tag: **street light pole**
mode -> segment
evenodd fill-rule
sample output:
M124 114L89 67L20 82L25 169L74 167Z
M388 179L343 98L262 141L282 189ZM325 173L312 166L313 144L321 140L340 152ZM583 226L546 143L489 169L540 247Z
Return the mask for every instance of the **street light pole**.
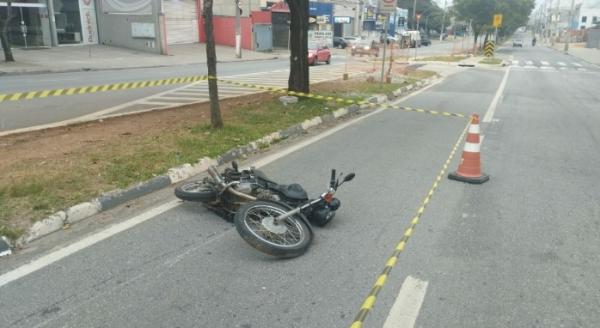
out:
M235 9L236 13L235 28L235 36L236 54L236 58L240 58L242 57L241 48L241 33L240 10L241 12L240 4L240 0L235 0Z
M444 8L442 20L442 27L440 33L440 43L443 39L443 37L445 26L445 17L446 13L447 1L445 0L444 3Z
M574 4L574 0L571 0L571 6L569 16L569 21L567 27L567 35L566 42L564 48L564 52L567 53L568 53L569 48L569 44L571 36L571 25L573 21Z
M416 24L416 8L417 0L413 0L413 29L415 28Z

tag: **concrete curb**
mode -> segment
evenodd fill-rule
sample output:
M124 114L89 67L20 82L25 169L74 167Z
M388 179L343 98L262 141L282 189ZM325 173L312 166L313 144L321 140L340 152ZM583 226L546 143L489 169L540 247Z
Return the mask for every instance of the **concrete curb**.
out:
M191 65L197 65L206 64L205 60L204 62L195 62L183 64L167 65L132 66L97 68L88 68L84 67L65 69L44 69L28 71L13 71L15 72L0 71L0 76L12 76L33 75L44 74L67 73L77 72L104 71L115 71L133 69L145 69L154 68L175 67ZM234 60L216 61L220 64L229 63L264 61L280 59L281 55L259 59L250 59Z
M380 104L399 97L412 90L417 89L438 79L429 78L399 89L388 95L379 95L369 99L370 105L352 105L321 116L317 116L268 135L242 146L230 150L214 159L206 157L200 159L194 164L186 163L180 166L168 169L165 175L158 176L125 189L118 189L103 194L99 197L88 202L77 204L66 209L55 213L42 220L37 222L22 236L15 243L16 248L22 248L31 242L59 230L68 225L73 224L91 217L99 213L113 208L125 203L190 178L207 170L210 165L220 165L240 158L244 158L266 146L276 143L281 140L306 134L308 130L323 124L332 122L342 117L372 108L372 104Z

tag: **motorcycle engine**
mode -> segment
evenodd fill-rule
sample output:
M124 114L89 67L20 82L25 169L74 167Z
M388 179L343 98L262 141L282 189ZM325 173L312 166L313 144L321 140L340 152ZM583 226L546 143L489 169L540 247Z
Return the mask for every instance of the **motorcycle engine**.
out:
M261 199L273 201L277 201L277 202L281 200L279 196L276 194L268 190L264 190L260 190L256 197L259 199Z
M248 183L240 183L234 186L234 188L238 191L245 194L251 194L252 192L252 184Z

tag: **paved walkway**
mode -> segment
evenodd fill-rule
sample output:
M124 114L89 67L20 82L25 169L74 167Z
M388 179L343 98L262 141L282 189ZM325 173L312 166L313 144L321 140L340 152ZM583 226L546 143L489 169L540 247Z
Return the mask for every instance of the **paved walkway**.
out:
M167 66L191 64L200 64L206 62L206 53L205 44L185 44L169 46L169 55L165 56L121 48L101 45L81 46L64 46L52 48L32 49L28 50L22 49L13 49L16 62L12 63L0 62L0 74L18 74L60 72L87 70L99 70ZM265 53L243 50L241 59L235 58L235 48L224 46L216 46L217 57L219 62L226 62L273 59L289 56L286 51Z
M593 64L600 65L600 49L594 48L586 48L581 44L570 44L569 51L568 51L570 55L577 57L583 60ZM549 43L547 46L557 50L564 51L564 43L556 43L552 47Z

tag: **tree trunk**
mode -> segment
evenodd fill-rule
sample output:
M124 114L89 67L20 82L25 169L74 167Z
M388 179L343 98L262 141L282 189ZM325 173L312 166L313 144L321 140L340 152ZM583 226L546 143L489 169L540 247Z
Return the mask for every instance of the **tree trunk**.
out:
M212 10L213 6L213 0L204 0L203 11L206 39L206 50L207 58L209 95L211 112L211 124L212 128L223 128L223 123L220 111L219 99L218 95L217 74L216 66L217 62L214 37L213 32L213 14Z
M287 2L290 9L290 16L291 20L290 27L290 46L291 50L290 61L290 73L288 83L288 90L309 93L309 76L308 53L308 36L309 14L309 0L288 0Z
M474 38L473 51L473 55L476 56L477 54L478 47L477 46L477 42L479 35L478 31L476 30L474 30Z
M10 21L12 18L12 12L11 1L8 1L7 6L7 13L4 19L0 18L0 42L3 49L5 60L7 62L15 62L8 36L8 28Z

